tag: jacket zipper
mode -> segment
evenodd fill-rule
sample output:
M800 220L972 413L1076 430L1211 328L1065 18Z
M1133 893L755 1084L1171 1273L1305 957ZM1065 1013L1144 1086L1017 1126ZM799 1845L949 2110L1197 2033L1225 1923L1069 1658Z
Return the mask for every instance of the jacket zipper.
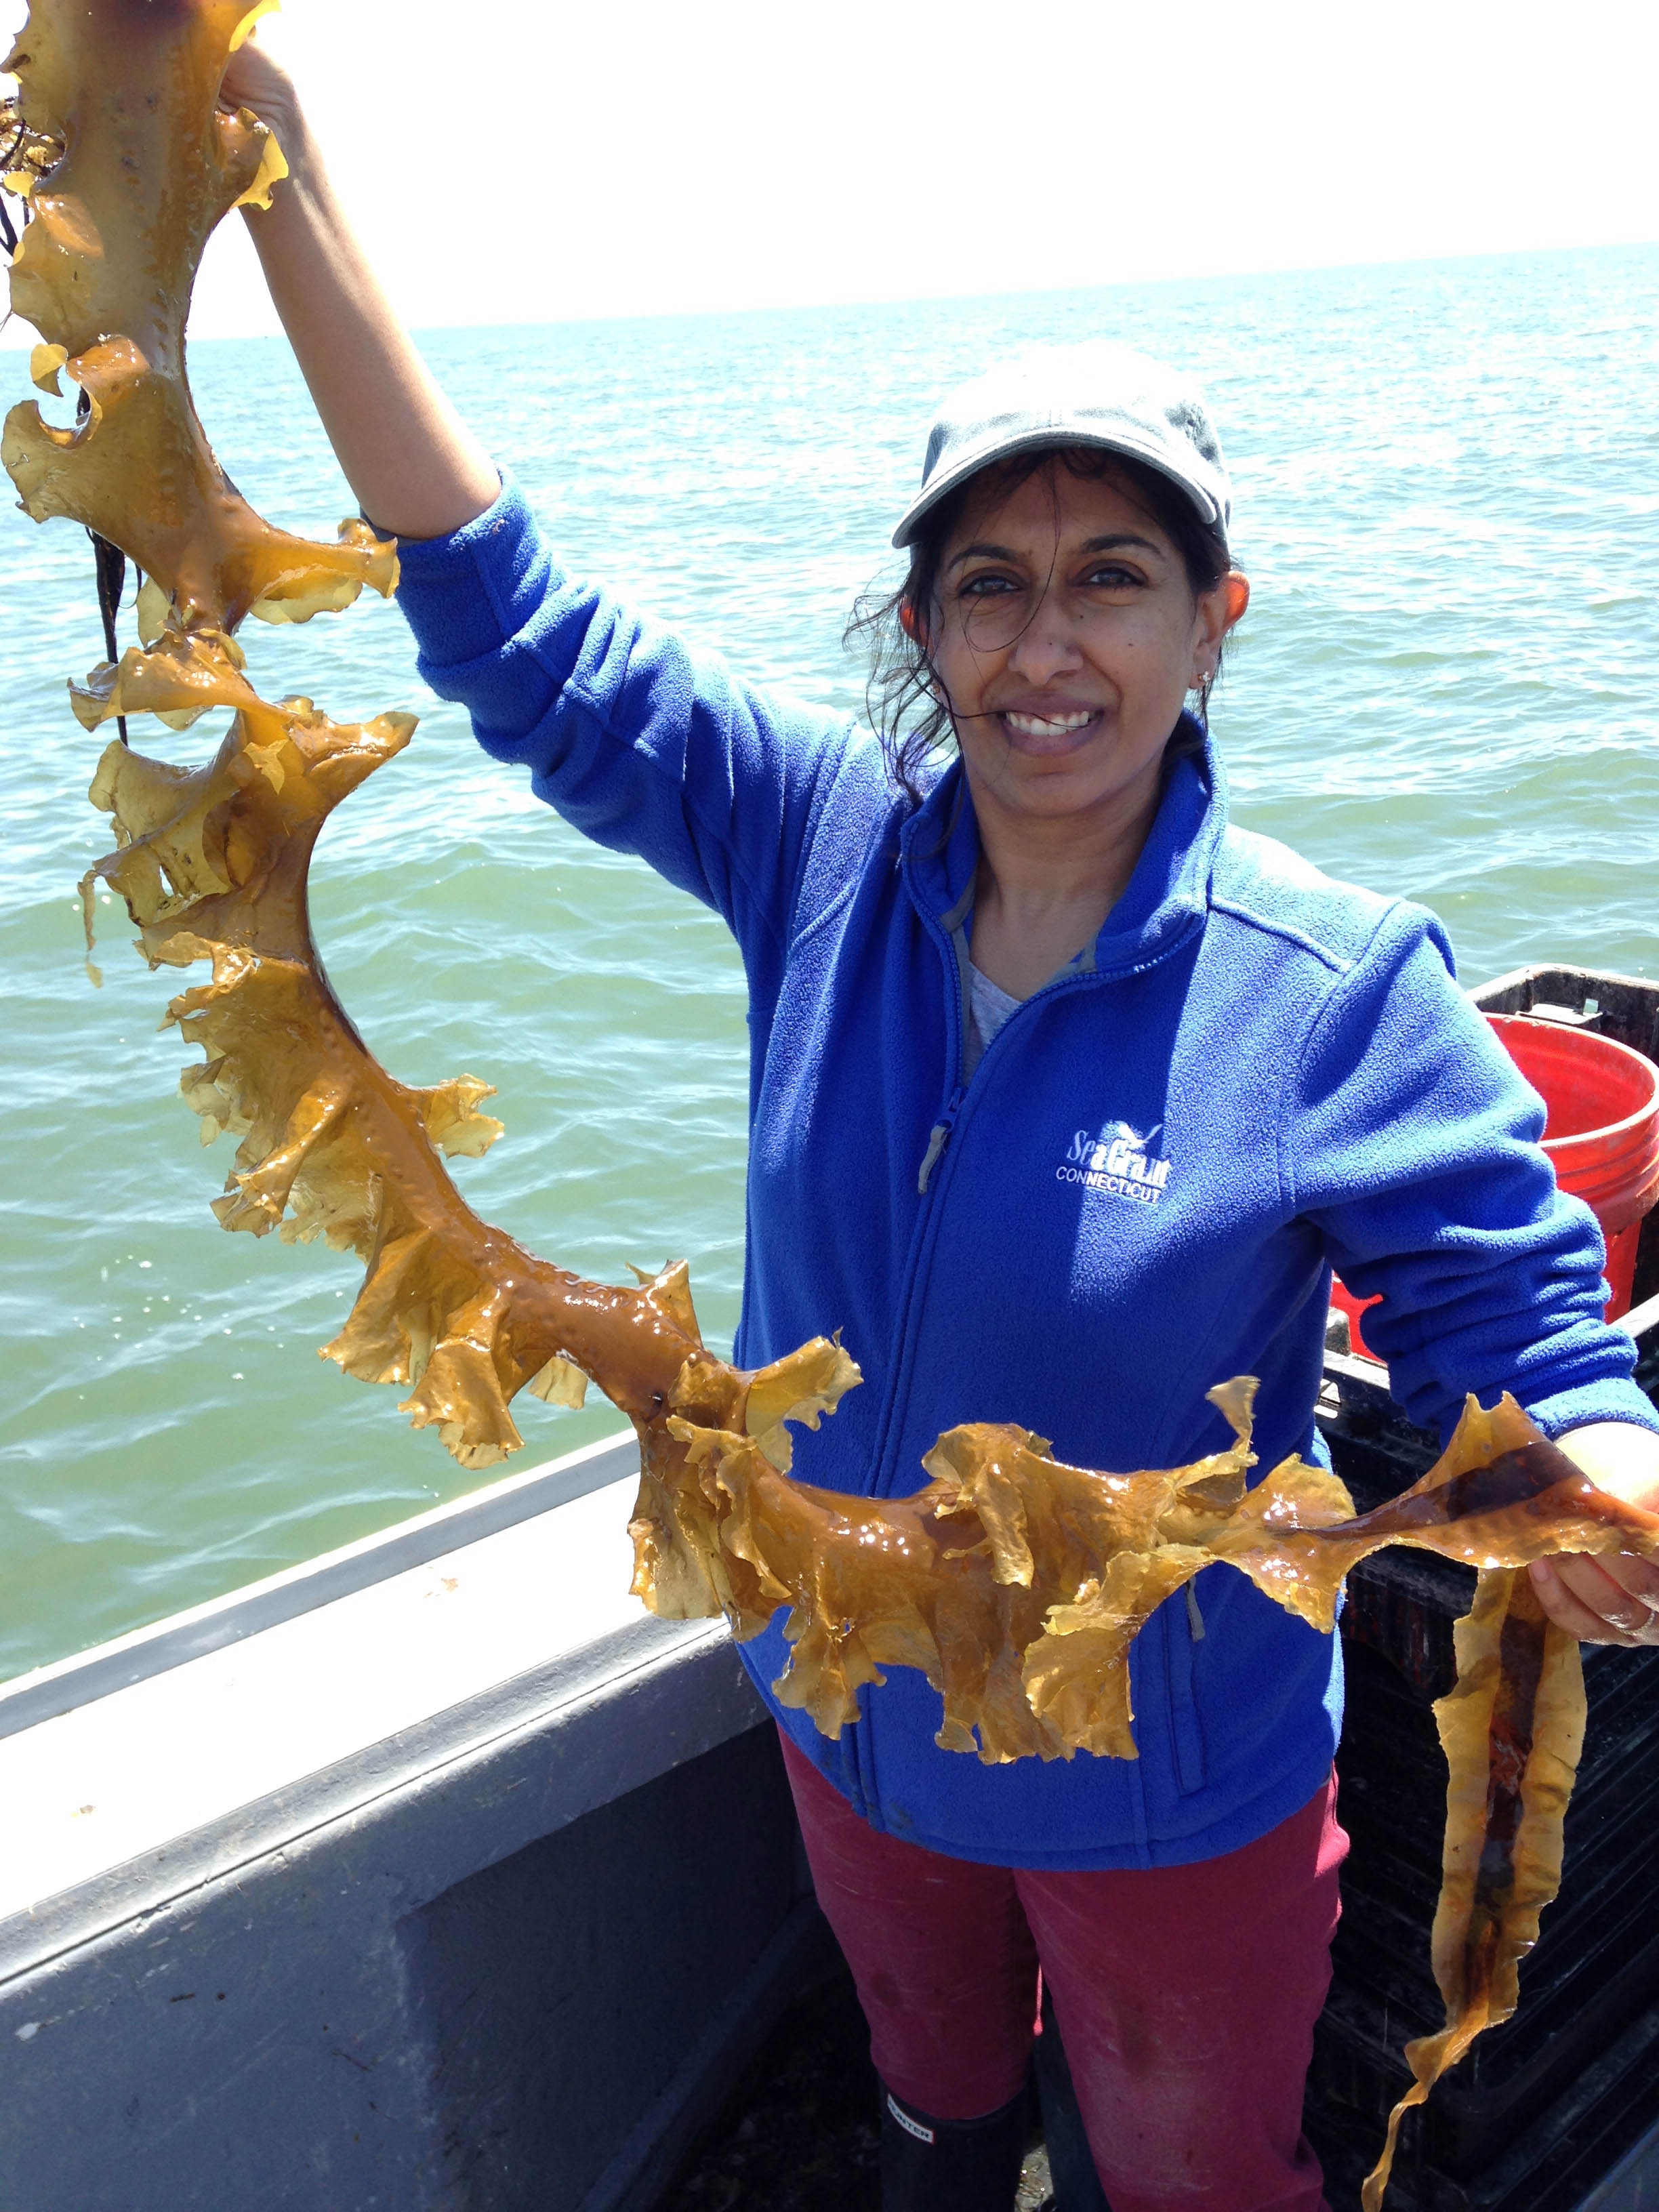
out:
M926 1200L933 1172L943 1155L966 1097L963 981L953 939L915 896L912 884L911 896L926 928L939 945L954 988L950 994L953 1011L946 1032L953 1032L955 1081L939 1120L932 1128L918 1175L918 1194ZM878 1428L869 1496L888 1495L883 1475L906 1364L905 1352L924 1253L929 1238L931 1207L924 1206L914 1230L898 1304L898 1323L892 1338L892 1358ZM874 1803L873 1786L868 1792Z
M898 1322L892 1339L892 1362L877 1431L868 1496L873 1498L890 1495L890 1480L885 1473L901 1394L908 1377L907 1349L930 1240L932 1206L927 1206L915 1224L898 1304ZM933 1173L944 1157L967 1096L965 1066L966 980L953 936L916 895L913 881L908 887L917 913L942 949L955 981L956 1081L939 1120L931 1129L918 1176L918 1194L927 1200ZM869 1730L855 1721L846 1731L857 1770L863 1814L880 1832L886 1830ZM1117 974L1119 980L1127 980L1164 958L1174 947L1166 946ZM1136 1826L1140 1847L1146 1848L1146 1801L1138 1786ZM1069 975L1052 981L1020 1007L1079 980ZM1189 1596L1188 1632L1202 1636L1202 1617ZM987 1048L988 1054L1001 1040L1000 1031Z
M939 945L956 987L951 994L954 1008L956 1081L940 1118L932 1127L918 1174L918 1194L928 1199L967 1097L968 1086L963 1077L966 1044L963 977L954 939L911 887L913 901L927 928ZM916 1224L900 1296L898 1324L892 1340L893 1357L885 1399L878 1422L869 1497L890 1495L886 1469L894 1421L908 1370L906 1352L930 1239L930 1205ZM1022 1012L1048 995L1098 977L1093 968L1085 976L1065 973L1047 983L1017 1011ZM1168 957L1174 945L1161 947L1147 958L1115 973L1110 980L1127 980ZM986 1050L986 1058L1003 1042L1001 1030ZM1012 1027L1017 1013L1003 1027Z
M927 1195L933 1171L946 1147L966 1095L966 1085L959 1082L948 1101L942 1117L932 1128L918 1176L917 1187L919 1195Z

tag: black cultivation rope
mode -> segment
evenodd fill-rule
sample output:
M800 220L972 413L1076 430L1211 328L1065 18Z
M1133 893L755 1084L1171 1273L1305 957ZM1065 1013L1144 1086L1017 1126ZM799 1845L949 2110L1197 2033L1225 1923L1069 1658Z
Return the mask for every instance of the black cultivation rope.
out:
M53 166L64 150L61 143L31 128L23 118L20 98L15 94L0 99L0 176L25 173L38 179ZM28 200L24 195L0 186L0 230L8 256L15 255L29 217ZM17 200L18 211L15 216L7 204L8 198Z
M87 532L94 549L97 593L107 660L113 665L119 659L117 620L125 582L127 559L123 550L88 527ZM84 422L91 412L91 399L84 388L78 389L77 422ZM125 715L115 718L122 745L131 746Z
M26 135L16 97L0 99L0 175L14 173L21 161ZM9 259L15 254L29 212L27 200L0 185L0 232ZM15 221L9 202L15 197L19 211Z
M45 174L62 152L61 145L30 129L23 118L19 100L15 95L0 100L0 174L14 174L25 168L38 177ZM106 654L112 664L119 659L116 621L125 582L126 556L121 550L88 528L94 555L97 593ZM0 233L8 258L15 258L32 212L28 198L0 186ZM82 423L91 413L90 398L83 388L78 391L76 420ZM116 718L121 742L125 746L130 742L124 714ZM16 201L15 216L9 202Z

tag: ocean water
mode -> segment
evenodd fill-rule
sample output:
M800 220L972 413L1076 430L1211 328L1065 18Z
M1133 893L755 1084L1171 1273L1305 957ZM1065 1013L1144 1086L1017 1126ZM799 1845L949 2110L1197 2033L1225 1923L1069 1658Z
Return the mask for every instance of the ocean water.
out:
M1034 340L1116 333L1197 369L1223 430L1237 483L1237 549L1255 595L1212 713L1243 823L1288 840L1333 872L1424 900L1448 921L1468 981L1546 957L1651 975L1659 916L1659 419L1653 410L1659 246L901 306L434 334L435 369L540 508L564 556L768 684L860 712L863 672L841 644L851 599L892 567L885 538L914 480L933 398L1002 349ZM125 912L100 905L102 991L83 976L75 881L108 842L84 794L100 746L71 720L63 685L102 656L85 538L0 517L1 971L6 979L5 1166L0 1196L0 1677L15 1674L339 1544L476 1485L376 1390L318 1360L359 1279L349 1258L221 1232L207 1207L228 1165L228 1139L205 1158L176 1084L187 1052L158 1024L170 987L130 951ZM422 716L415 744L333 818L312 877L319 943L343 1000L387 1066L416 1083L469 1069L496 1084L507 1137L458 1175L475 1206L547 1256L605 1279L685 1255L709 1340L729 1343L741 1280L745 1040L741 973L719 922L634 865L590 848L473 748L463 717L423 692L397 609L376 605L246 641L266 693L307 691L341 720L401 705ZM191 358L200 411L232 476L273 520L326 533L352 506L281 343L204 343ZM529 1465L618 1425L598 1395L580 1414L522 1405ZM134 732L143 749L197 761L217 735L208 721L184 736Z

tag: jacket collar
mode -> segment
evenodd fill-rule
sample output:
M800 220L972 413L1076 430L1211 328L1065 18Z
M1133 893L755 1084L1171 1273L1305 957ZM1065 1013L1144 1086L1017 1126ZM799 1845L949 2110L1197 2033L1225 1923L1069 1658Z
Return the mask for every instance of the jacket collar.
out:
M1228 797L1224 772L1206 732L1184 714L1183 725L1203 739L1202 757L1183 757L1173 765L1146 843L1127 887L1103 924L1093 946L1093 968L1100 973L1123 972L1168 953L1207 909L1216 852L1228 821ZM900 853L913 897L925 915L945 930L969 905L980 848L976 821L961 761L944 772L900 832Z

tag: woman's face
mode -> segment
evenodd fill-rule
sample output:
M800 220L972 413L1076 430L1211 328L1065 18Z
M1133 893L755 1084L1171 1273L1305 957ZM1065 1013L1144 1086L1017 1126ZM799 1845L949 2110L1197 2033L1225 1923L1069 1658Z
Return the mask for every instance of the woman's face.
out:
M1248 583L1235 571L1203 595L1194 594L1178 547L1127 489L1113 479L1077 476L1059 457L1009 491L994 484L968 499L941 556L929 641L933 663L946 696L976 805L1037 821L1138 815L1155 801L1162 757L1190 687L1215 672L1223 639L1248 604Z

